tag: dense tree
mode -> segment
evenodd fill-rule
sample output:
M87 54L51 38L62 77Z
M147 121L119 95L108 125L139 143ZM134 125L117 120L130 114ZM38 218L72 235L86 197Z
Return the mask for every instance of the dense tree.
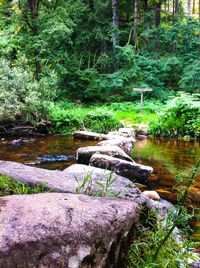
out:
M45 80L54 93L57 89L57 99L63 97L73 99L80 99L84 101L102 101L110 99L127 99L134 98L131 88L139 86L153 87L154 91L148 95L165 99L172 92L177 92L180 88L185 91L190 90L186 85L191 85L192 75L188 75L188 66L192 66L199 59L200 41L199 34L200 30L197 13L200 13L200 7L193 0L191 9L191 0L184 1L174 0L156 0L152 1L142 0L54 0L22 0L10 1L0 0L0 7L1 16L0 25L0 57L10 62L10 67L25 65L32 74L33 81ZM191 20L185 20L189 16Z

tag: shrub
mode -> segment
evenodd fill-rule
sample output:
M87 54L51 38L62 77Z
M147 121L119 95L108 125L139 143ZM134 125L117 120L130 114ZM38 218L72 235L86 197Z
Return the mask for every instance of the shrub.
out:
M9 62L3 59L0 64L0 121L12 121L19 120L22 122L34 123L46 118L47 108L49 106L49 102L53 99L55 92L53 89L49 90L50 83L47 78L36 81L33 77L33 75L30 71L19 65L17 66L11 66Z
M163 217L162 212L158 210L158 215L156 216L155 211L151 212L144 225L140 226L139 237L133 243L130 249L128 257L128 268L136 267L140 268L147 267L172 268L185 267L190 267L190 264L199 257L191 251L189 240L183 239L183 234L180 237L180 232L177 227L181 227L184 234L187 235L190 229L189 225L189 221L194 218L193 214L189 215L186 205L190 200L189 193L190 187L194 184L196 175L199 173L200 161L199 159L193 169L192 167L191 175L184 177L181 173L176 177L177 181L177 190L178 204L174 207L169 208L168 211L167 216Z
M186 135L193 137L200 137L200 101L198 95L192 95L185 93L179 93L178 96L168 101L165 110L160 115L156 121L151 123L150 128L151 134L158 136L175 137L182 137Z
M76 130L85 129L102 133L106 133L112 130L118 129L121 125L118 119L114 113L110 111L105 107L99 108L101 107L90 106L89 108L84 106L73 104L68 103L70 102L63 102L54 104L50 111L49 115L54 125L52 130L50 131L62 134L73 134Z

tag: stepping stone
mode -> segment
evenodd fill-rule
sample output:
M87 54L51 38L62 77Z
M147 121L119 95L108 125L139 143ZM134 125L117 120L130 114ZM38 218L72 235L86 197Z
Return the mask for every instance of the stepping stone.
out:
M90 146L86 147L82 147L77 150L77 153L76 158L78 163L88 165L93 154L98 153L115 157L121 159L131 162L133 162L133 161L120 147L116 146Z
M95 154L91 157L90 161L90 165L93 166L114 171L117 174L127 178L131 180L132 181L142 182L146 181L149 175L153 172L153 168L148 166L138 164L134 162L130 162L110 156L101 154Z

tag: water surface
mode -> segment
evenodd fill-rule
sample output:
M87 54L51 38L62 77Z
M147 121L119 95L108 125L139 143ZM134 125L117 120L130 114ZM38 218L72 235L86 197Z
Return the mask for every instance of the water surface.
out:
M200 142L192 142L172 140L162 139L149 139L145 140L137 141L134 149L133 158L136 162L152 166L154 169L154 173L146 184L146 188L157 190L162 197L173 202L176 202L176 193L174 186L176 183L175 178L178 173L187 173L200 157ZM23 140L16 139L14 140L8 139L4 140L0 140L0 160L8 160L49 169L58 169L62 170L72 164L76 163L75 157L77 148L84 146L94 145L96 142L92 141L78 140L79 139L74 140L72 136L48 136L40 138ZM190 194L192 198L192 204L200 209L200 173L196 179L194 186L191 190ZM195 235L199 241L200 239L200 221L196 220L193 224L196 229Z

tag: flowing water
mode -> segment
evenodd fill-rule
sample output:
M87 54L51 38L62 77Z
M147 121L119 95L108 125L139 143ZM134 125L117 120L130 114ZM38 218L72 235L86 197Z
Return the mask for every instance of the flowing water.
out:
M141 189L149 188L157 190L162 197L175 203L176 197L175 191L173 188L175 184L175 175L180 172L185 173L192 167L200 156L200 142L191 142L172 140L150 139L145 140L137 141L134 149L133 158L136 162L152 166L154 169L154 173L150 178L146 186L142 186ZM30 139L0 140L0 160L8 160L49 169L59 169L61 170L74 163L76 163L75 157L76 151L79 147L91 145L95 145L95 142L87 141L74 140L72 136L62 137L64 136L47 136L42 138ZM200 175L198 175L195 183L190 192L190 193L194 207L200 208ZM198 218L193 224L195 232L193 236L200 242L200 221Z

